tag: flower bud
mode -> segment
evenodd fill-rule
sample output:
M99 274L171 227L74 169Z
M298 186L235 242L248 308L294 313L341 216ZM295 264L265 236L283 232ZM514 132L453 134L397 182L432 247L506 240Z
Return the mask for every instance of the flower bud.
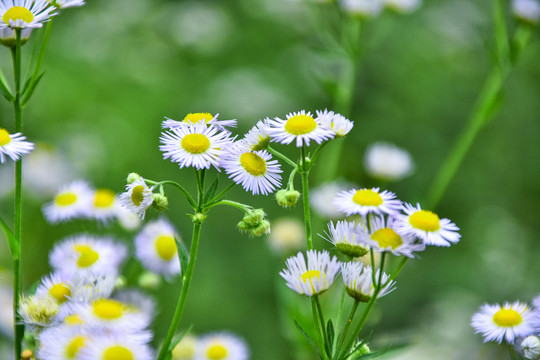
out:
M266 215L263 209L255 209L255 210L247 212L244 216L242 221L246 223L248 226L253 227L257 226L260 222L264 220L265 215Z
M250 234L257 237L270 233L270 222L266 220L262 220L258 225L250 229Z
M159 193L153 193L152 196L153 200L153 204L152 204L157 210L162 211L167 210L168 206L168 199L166 196Z
M299 197L300 197L300 193L298 191L294 190L290 190L282 189L283 190L279 190L276 194L276 198L278 205L279 205L285 208L294 206L297 202Z
M540 340L537 336L532 335L527 337L522 341L520 346L523 357L528 360L538 360L540 357Z
M130 184L142 177L139 174L135 173L130 173L127 177L126 181L127 181L128 184Z

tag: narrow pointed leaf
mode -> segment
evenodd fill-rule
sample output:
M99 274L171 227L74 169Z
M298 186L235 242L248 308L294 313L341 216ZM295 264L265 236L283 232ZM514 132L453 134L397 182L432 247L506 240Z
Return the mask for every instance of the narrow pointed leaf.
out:
M177 250L179 257L181 269L181 276L184 276L189 261L189 257L187 252L181 241L175 237L175 241L177 246Z
M321 359L323 358L321 353L319 349L313 340L307 334L298 323L296 320L294 321L295 325L300 332L308 341L317 353Z
M24 106L33 94L38 84L42 78L44 74L44 73L39 74L34 80L33 78L28 86L28 87L24 93L24 96L21 103L21 106Z
M0 70L0 91L3 96L10 102L14 100L14 96L9 88L9 87L5 79L4 75Z
M15 236L2 219L0 219L0 227L3 231L8 241L9 246L13 259L18 259L19 257L19 252L18 241Z
M191 330L193 326L194 325L191 325L175 339L173 339L170 345L168 350L172 358L172 351L176 346Z
M213 183L209 187L204 199L205 204L207 202L214 197L215 193L216 194L219 183L219 176L216 176L216 178Z

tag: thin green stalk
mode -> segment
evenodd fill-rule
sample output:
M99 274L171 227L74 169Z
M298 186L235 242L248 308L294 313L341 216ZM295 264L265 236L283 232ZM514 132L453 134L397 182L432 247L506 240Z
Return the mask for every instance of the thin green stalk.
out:
M222 191L207 202L207 204L211 204L216 201L217 201L227 193L230 189L236 185L234 182L229 185Z
M391 280L395 280L402 270L408 261L410 259L407 257L403 257L402 261L401 262L398 267L391 276L390 278Z
M327 342L328 338L323 314L322 309L318 295L315 295L313 298L316 305L317 315L322 331L323 347L322 352L323 352L330 356L332 354L328 354L327 349L329 349Z
M171 185L175 187L181 191L188 201L194 209L197 205L195 201L190 194L186 191L184 187L183 187L179 184L173 181L168 180L159 182L157 182L150 180L145 179L146 182L152 185L160 186L163 185Z
M273 147L268 146L267 149L269 152L276 156L280 158L293 167L297 167L297 164L285 155L279 152L272 148Z
M321 354L324 360L328 358L325 348L325 336L324 336L322 328L324 328L324 324L321 329L321 327L317 312L317 305L315 300L314 297L311 297L311 302L312 312L318 337L319 337L319 341L321 348Z
M305 146L303 145L301 149L301 153L302 161L301 163L302 169L301 168L302 186L303 203L304 211L304 216L306 235L307 244L308 250L313 249L312 232L309 199L309 179L308 181L309 173L309 168L306 163Z
M343 287L340 299L340 304L338 308L338 312L336 318L336 320L335 329L339 329L341 326L341 320L343 311L344 303L345 303L346 289L347 288ZM337 348L338 341L334 341L332 352L335 353Z
M509 344L508 343L508 347L511 359L513 360L517 360L517 356L514 348L513 345Z
M226 205L234 207L245 212L252 210L252 208L251 207L241 203L229 200L221 200L207 206L204 208L208 210L216 206L221 205Z
M355 299L355 301L353 305L349 314L347 322L340 336L337 346L336 350L336 354L340 353L348 331L351 325L354 318L354 316L357 310L360 303L361 302Z
M15 222L14 233L18 249L17 248L18 257L15 257L13 263L14 282L13 302L15 341L14 340L15 359L21 358L22 342L24 335L24 326L19 314L19 302L21 291L21 255L22 233L22 158L16 162L15 177L15 203L14 208L15 213L14 222ZM11 49L14 75L15 91L14 107L15 119L15 132L22 132L23 125L21 101L21 29L15 29L16 37L16 46Z

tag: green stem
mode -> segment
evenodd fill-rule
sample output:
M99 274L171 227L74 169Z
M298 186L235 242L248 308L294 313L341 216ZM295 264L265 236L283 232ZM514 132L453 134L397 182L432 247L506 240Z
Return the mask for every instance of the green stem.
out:
M355 299L355 301L352 307L346 324L340 336L337 348L337 352L335 353L339 354L341 351L344 342L348 331L352 323L355 314L357 310L360 303L359 301Z
M302 170L301 168L302 186L303 203L304 211L304 216L306 235L307 244L308 250L313 249L312 232L309 199L309 179L308 181L309 173L309 169L306 163L305 146L303 145L301 149L301 154L302 158L301 162Z
M408 257L404 257L398 267L395 271L390 278L391 280L395 280L402 270L408 261L409 259Z
M280 158L293 167L297 167L297 164L289 158L283 154L268 146L267 149L269 152L276 156Z
M154 181L146 179L145 178L145 182L149 183L149 184L157 186L166 185L171 185L175 187L181 191L188 201L194 209L197 205L195 201L190 194L186 191L184 187L183 187L179 184L173 181L168 180L159 182Z
M343 287L340 299L340 304L338 310L338 312L336 318L336 322L335 329L339 329L341 326L341 320L343 311L344 303L345 303L346 289L347 288ZM337 341L334 341L332 352L335 353L338 348L336 347L338 343Z
M311 297L311 303L312 311L318 338L319 336L319 341L321 349L320 353L323 359L326 360L328 357L325 348L325 338L323 332L324 324L321 329L320 319L318 315L316 299L315 301L316 294L315 296Z
M318 318L322 331L323 347L322 352L323 352L330 356L331 355L329 345L327 342L328 338L326 330L325 322L323 314L321 305L320 304L319 296L315 294L314 298L313 296L316 306Z
M245 212L252 210L252 208L251 207L241 203L229 200L222 200L214 203L210 205L205 206L205 209L208 210L216 206L221 205L226 205L234 207Z
M299 169L297 165L291 172L289 176L288 184L287 189L290 190L294 190L294 180L295 176Z
M517 360L517 356L514 348L513 345L509 344L508 343L508 347L511 359L513 360Z
M14 280L13 304L15 340L14 344L15 358L20 360L24 333L24 326L19 314L19 302L21 290L21 264L22 224L22 159L16 162L15 177L15 214L14 223L15 221L14 233L18 249L17 248L18 257L14 258L13 266ZM15 92L14 106L15 120L15 132L22 132L23 124L22 118L21 95L21 29L15 29L16 35L16 45L12 50L12 58L14 74Z
M234 182L229 185L222 191L207 202L207 205L211 204L216 201L217 201L223 196L233 187L237 184L235 183Z

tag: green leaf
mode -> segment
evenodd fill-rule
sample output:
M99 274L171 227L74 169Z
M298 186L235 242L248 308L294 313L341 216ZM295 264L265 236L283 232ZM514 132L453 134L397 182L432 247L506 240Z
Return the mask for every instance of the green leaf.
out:
M308 341L317 353L322 360L323 358L323 357L319 349L313 340L307 334L298 323L295 319L294 323L297 328L300 332Z
M8 241L9 246L13 259L18 259L19 257L19 250L18 241L14 234L12 232L8 227L6 223L1 219L0 220L0 227L3 231Z
M0 92L7 100L11 102L14 100L14 96L9 88L9 87L5 79L4 75L0 70Z
M172 351L176 346L191 330L193 326L194 325L190 325L188 328L175 339L174 338L170 345L168 350L171 354L172 357Z
M219 182L219 176L216 176L216 178L213 183L212 183L208 189L207 193L205 195L204 199L204 203L208 202L209 200L213 198L217 191L218 186Z
M327 333L326 350L328 355L331 355L332 351L335 334L334 327L331 319L329 319L327 323L327 326L326 335Z
M35 90L38 84L42 78L44 74L44 73L39 74L36 78L32 78L30 83L29 83L28 87L24 93L24 94L23 98L21 102L21 106L24 106L30 98Z
M177 250L179 257L181 269L181 275L184 276L189 261L189 257L187 252L182 242L178 239L177 239L175 235L175 241L177 246Z

